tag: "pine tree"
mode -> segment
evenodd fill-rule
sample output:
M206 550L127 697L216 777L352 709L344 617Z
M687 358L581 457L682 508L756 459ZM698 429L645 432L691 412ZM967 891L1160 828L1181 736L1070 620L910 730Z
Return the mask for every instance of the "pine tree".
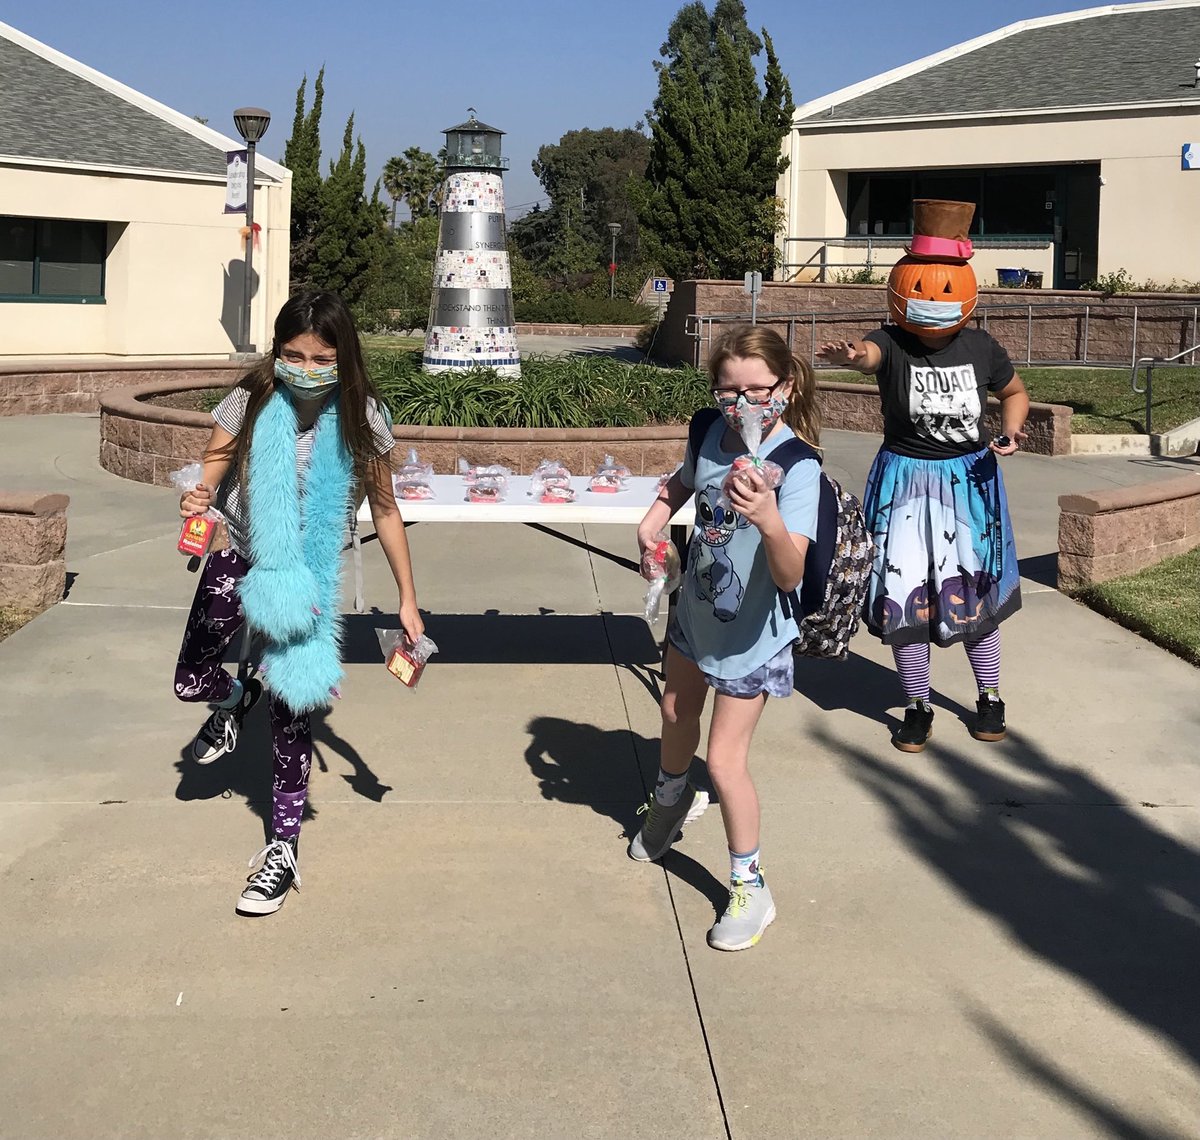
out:
M765 28L761 40L747 27L743 0L719 0L711 19L702 3L689 4L677 14L661 51L668 62L658 63L659 91L649 118L651 142L646 182L636 189L634 197L651 253L676 277L706 276L733 277L750 270L771 271L776 261L776 240L781 214L775 187L788 162L780 150L794 110L790 89ZM765 92L760 89L753 58L766 49Z

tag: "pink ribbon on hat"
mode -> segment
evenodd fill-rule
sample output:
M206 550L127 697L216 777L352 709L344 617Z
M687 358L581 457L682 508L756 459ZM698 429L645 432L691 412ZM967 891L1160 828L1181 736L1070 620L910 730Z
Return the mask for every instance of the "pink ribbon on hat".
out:
M974 255L971 241L961 241L954 239L924 235L914 235L909 246L910 251L914 256L941 257L967 260Z

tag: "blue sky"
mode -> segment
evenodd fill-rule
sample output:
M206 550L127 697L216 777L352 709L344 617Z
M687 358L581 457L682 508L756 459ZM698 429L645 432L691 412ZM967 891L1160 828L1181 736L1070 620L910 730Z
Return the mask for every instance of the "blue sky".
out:
M572 129L633 126L652 104L658 86L652 64L681 0L515 0L468 4L442 4L409 0L288 0L208 0L186 5L153 0L44 0L37 4L0 0L0 20L182 112L207 117L211 126L235 135L230 113L238 105L263 105L275 116L261 150L279 159L291 127L297 84L325 64L324 157L332 156L351 110L364 143L372 179L388 158L414 144L435 152L444 140L441 131L462 121L473 105L482 120L506 131L506 198L512 219L544 195L529 166L538 149ZM1086 8L1077 0L964 0L937 9L892 1L746 0L749 23L771 34L797 104L1021 19ZM936 9L952 18L938 21L928 14Z

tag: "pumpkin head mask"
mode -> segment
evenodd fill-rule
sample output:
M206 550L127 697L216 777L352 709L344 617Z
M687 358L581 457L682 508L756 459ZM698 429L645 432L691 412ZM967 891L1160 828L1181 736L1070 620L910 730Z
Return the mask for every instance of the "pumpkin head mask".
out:
M967 324L977 304L978 290L975 275L967 262L973 252L968 234L975 207L972 203L930 199L918 199L913 202L914 234L906 256L893 267L888 282L889 312L897 324L911 332L919 334L952 335Z

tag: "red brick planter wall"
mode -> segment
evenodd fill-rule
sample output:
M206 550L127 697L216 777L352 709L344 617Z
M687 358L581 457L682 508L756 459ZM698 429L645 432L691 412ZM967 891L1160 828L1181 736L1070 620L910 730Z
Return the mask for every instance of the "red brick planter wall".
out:
M61 600L66 586L65 546L67 530L66 510L69 503L68 496L61 494L24 494L0 493L0 605L27 612L40 612Z
M0 364L0 415L41 414L96 411L101 393L122 387L142 386L152 383L171 383L183 377L191 387L211 387L234 382L245 370L245 365L237 362L157 361L152 363L138 362L113 362L102 365L59 363L38 367L35 372L29 365Z
M1058 581L1060 589L1071 589L1129 574L1200 545L1200 475L1190 475L1143 486L1059 497Z
M559 458L574 471L585 472L599 464L606 453L617 457L639 475L657 475L672 469L681 460L686 437L686 425L628 428L555 429L454 428L399 424L392 431L401 449L415 448L440 473L454 473L460 456L474 463L500 463L519 473L528 473L545 457ZM197 389L199 385L191 379L108 392L101 399L100 463L107 471L142 482L168 485L170 472L198 459L213 427L210 415L147 404L147 397ZM882 429L878 395L873 385L831 384L819 385L825 428L880 433ZM1049 455L1070 454L1070 409L1065 406L1034 404L1028 420L1026 450ZM993 431L999 431L998 404L991 402L988 422Z

